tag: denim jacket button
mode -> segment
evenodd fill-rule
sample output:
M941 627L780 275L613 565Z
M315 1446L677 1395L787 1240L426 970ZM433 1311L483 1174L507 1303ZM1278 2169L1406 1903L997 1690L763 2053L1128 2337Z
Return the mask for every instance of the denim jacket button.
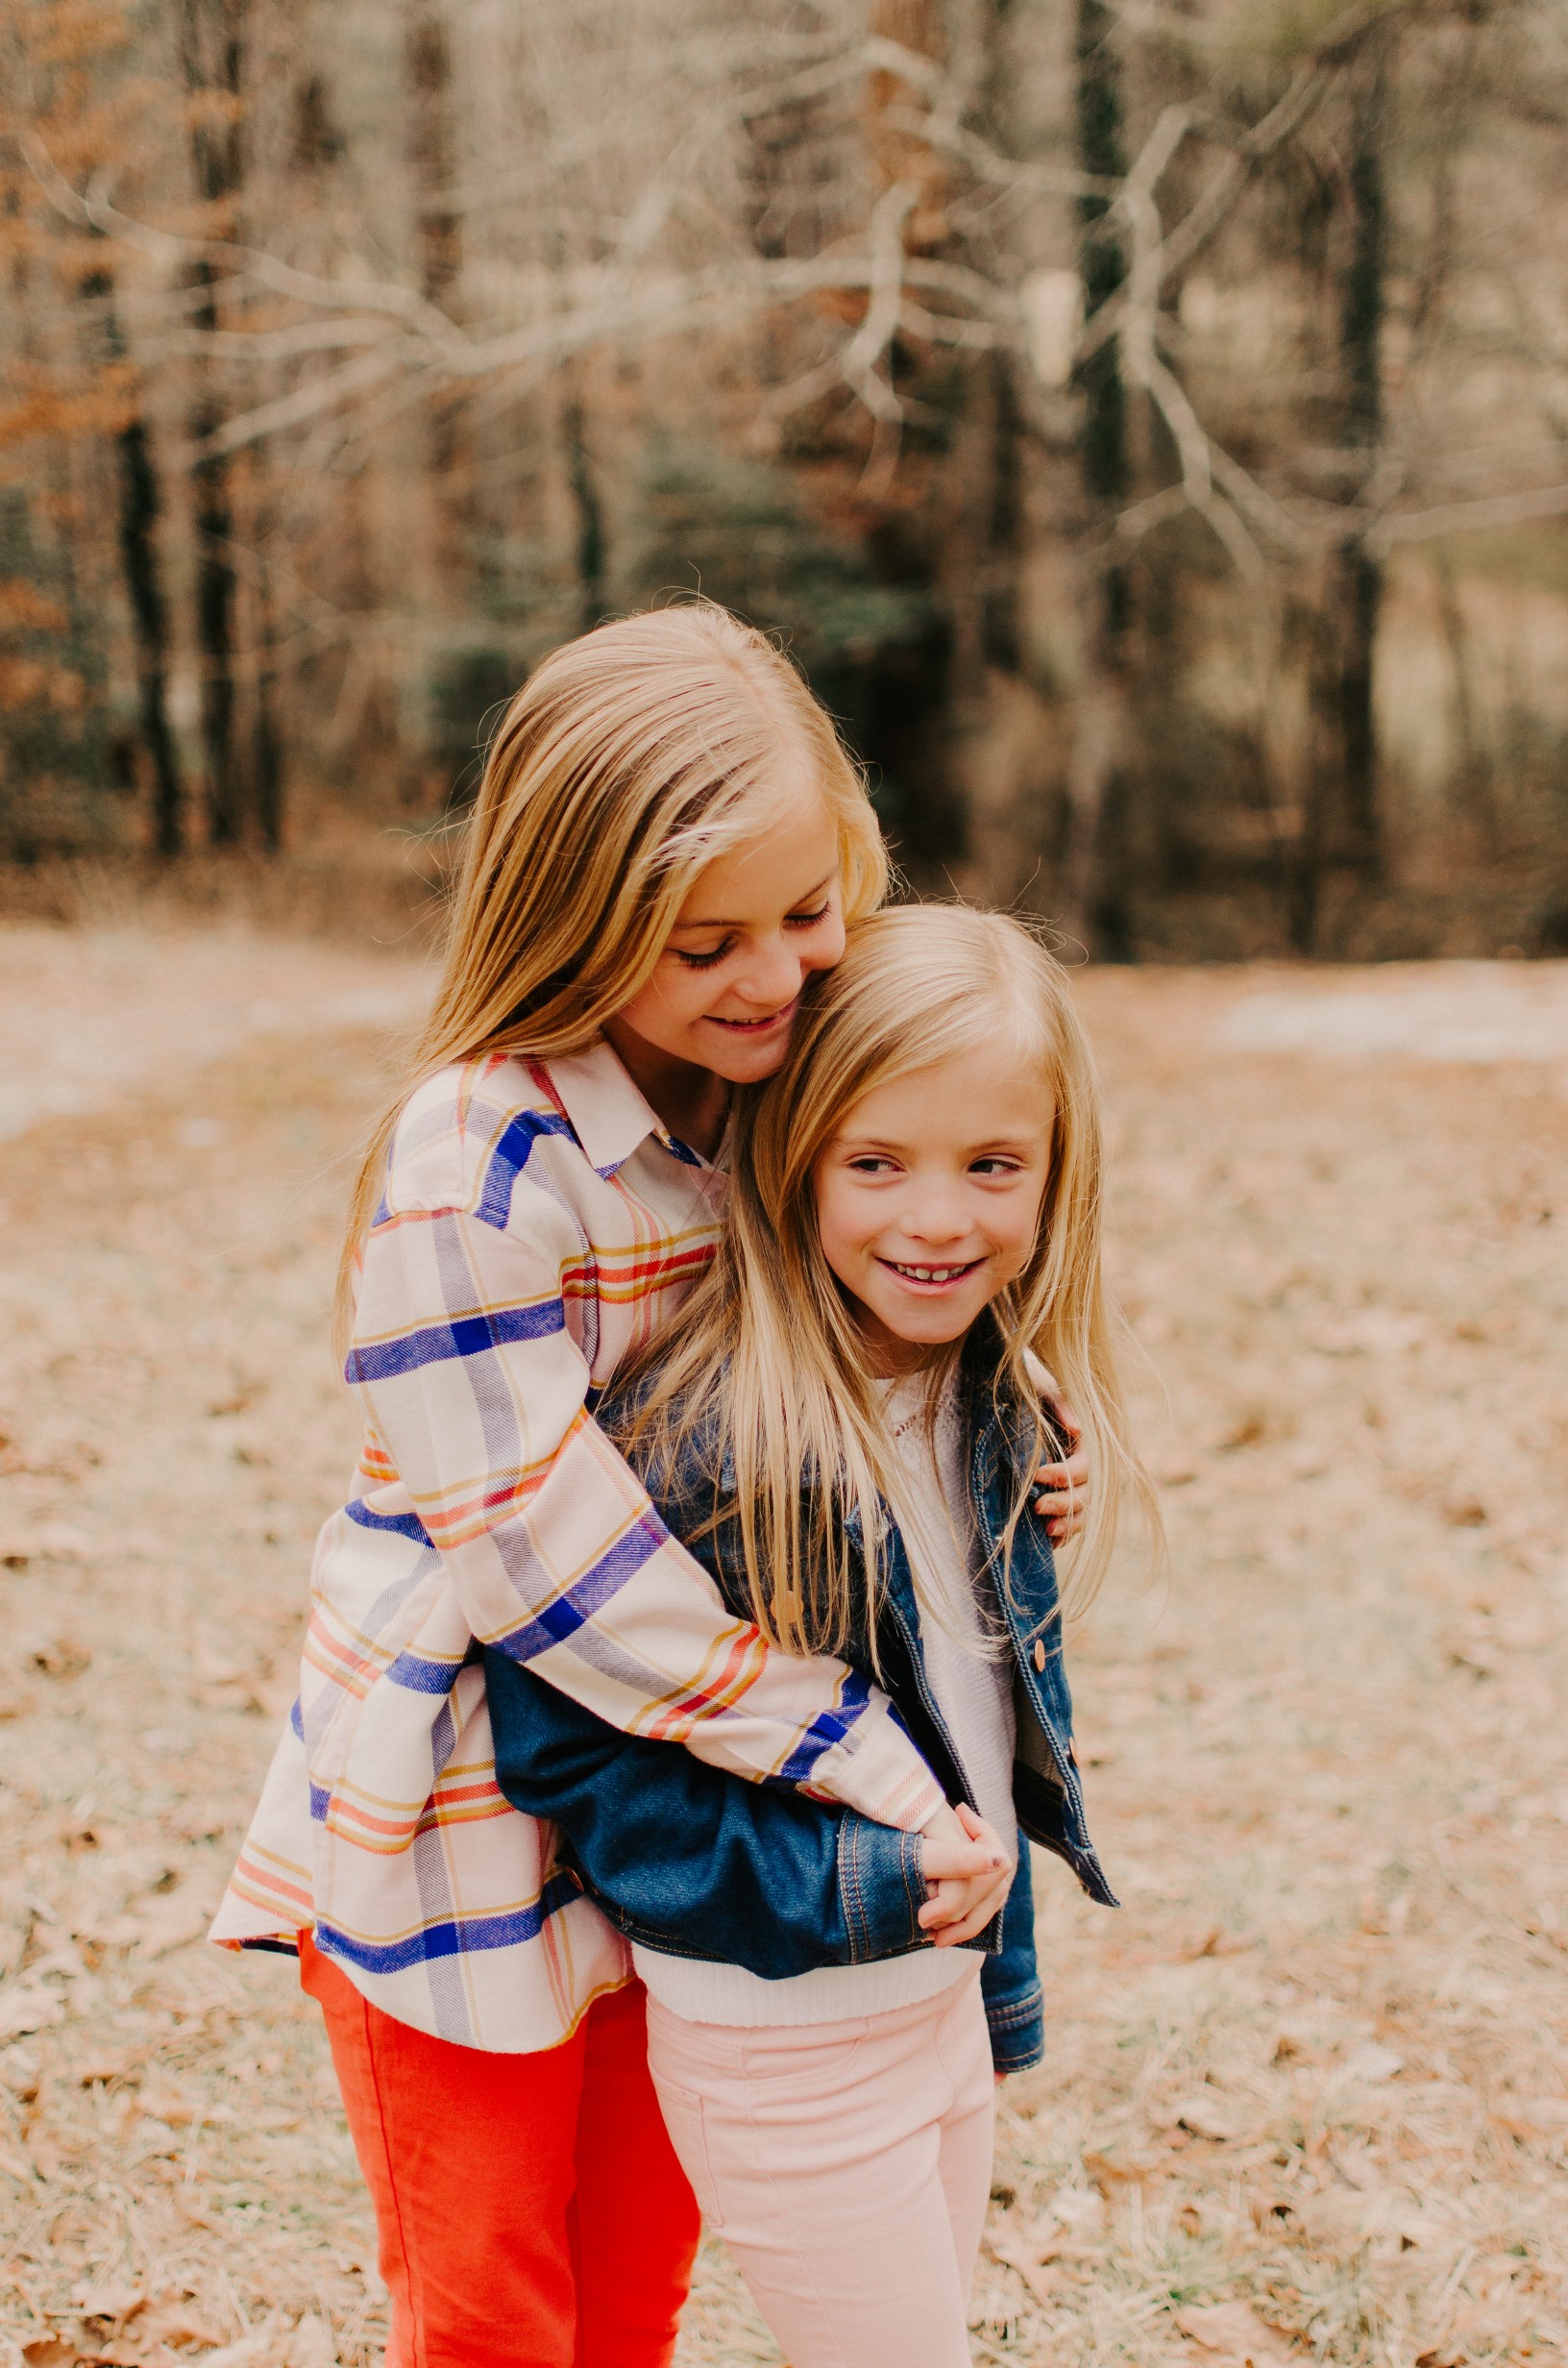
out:
M1043 1673L1045 1665L1045 1648L1041 1640L1037 1639L1033 1650L1033 1659L1035 1667L1038 1673Z

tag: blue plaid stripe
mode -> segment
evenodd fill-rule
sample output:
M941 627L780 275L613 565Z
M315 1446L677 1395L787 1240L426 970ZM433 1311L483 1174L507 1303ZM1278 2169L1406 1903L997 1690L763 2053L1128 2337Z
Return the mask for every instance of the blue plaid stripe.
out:
M548 1337L564 1329L564 1308L559 1296L512 1308L453 1319L450 1323L427 1326L382 1343L354 1347L345 1365L345 1379L352 1385L398 1378L425 1366L453 1358L473 1357L505 1345Z
M573 1137L569 1122L554 1112L527 1111L513 1118L500 1136L485 1170L481 1191L474 1213L480 1221L497 1229L504 1229L508 1222L516 1179L527 1166L537 1142L548 1137Z
M826 1751L843 1742L867 1708L870 1697L870 1682L857 1670L849 1669L843 1687L843 1700L834 1708L819 1714L783 1764L775 1781L796 1786L806 1779Z
M668 1534L650 1510L564 1592L523 1626L495 1640L497 1647L525 1664L562 1642L581 1629L668 1541Z
M580 1887L572 1876L556 1874L545 1886L537 1901L514 1911L440 1920L389 1943L371 1943L358 1940L329 1924L317 1922L314 1937L323 1952L371 1973L387 1975L429 1961L482 1951L513 1947L538 1938L549 1917L581 1896Z
M432 1548L433 1542L419 1517L412 1513L395 1516L376 1513L361 1499L351 1499L342 1508L348 1518L366 1530L389 1532L427 1548Z

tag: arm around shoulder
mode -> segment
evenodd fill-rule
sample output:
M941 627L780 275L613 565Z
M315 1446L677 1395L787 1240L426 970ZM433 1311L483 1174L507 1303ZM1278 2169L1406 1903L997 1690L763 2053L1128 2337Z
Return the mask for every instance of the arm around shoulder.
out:
M918 1920L925 1893L919 1838L811 1801L792 1789L744 1781L667 1743L627 1737L492 1648L484 1665L499 1784L514 1806L556 1824L567 1838L571 1863L597 1903L627 1936L674 1953L739 1964L768 1979L894 1956L926 1943Z

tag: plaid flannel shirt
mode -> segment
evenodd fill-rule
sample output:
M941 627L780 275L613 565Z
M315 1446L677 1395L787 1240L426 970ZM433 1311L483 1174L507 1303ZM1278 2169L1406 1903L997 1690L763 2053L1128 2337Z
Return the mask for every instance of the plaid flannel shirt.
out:
M478 1646L499 1645L624 1731L671 1740L737 1774L796 1787L907 1830L923 1824L943 1795L883 1695L840 1662L788 1658L726 1612L710 1578L662 1525L638 1480L591 1418L593 1398L627 1353L659 1332L713 1252L723 1177L664 1129L607 1044L547 1064L493 1056L450 1069L417 1089L402 1113L365 1253L348 1375L366 1425L353 1493L319 1537L299 1695L211 1935L225 1945L289 1946L306 1927L372 2002L405 2023L480 2049L525 2052L558 2044L596 1996L627 1978L625 1945L553 1858L553 1831L511 1808L498 1790Z

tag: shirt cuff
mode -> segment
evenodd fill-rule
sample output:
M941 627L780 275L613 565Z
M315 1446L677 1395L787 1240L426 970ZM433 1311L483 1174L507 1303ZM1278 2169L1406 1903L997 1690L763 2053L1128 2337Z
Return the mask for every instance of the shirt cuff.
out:
M839 1821L838 1876L851 1963L860 1964L905 1954L927 1938L917 1918L927 1897L923 1872L923 1845L919 1836L873 1822L851 1812Z

